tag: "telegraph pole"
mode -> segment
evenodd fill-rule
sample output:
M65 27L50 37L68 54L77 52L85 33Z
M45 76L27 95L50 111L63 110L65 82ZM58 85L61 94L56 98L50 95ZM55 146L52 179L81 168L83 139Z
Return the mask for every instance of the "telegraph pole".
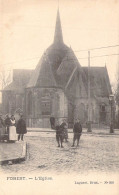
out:
M91 97L90 92L90 51L88 51L88 128L87 132L92 132L91 125L91 101L90 98L91 100L90 95Z

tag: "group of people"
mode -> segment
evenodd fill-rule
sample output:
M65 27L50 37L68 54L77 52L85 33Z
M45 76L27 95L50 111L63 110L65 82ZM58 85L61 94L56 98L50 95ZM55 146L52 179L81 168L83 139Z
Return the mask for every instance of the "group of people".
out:
M12 116L10 118L8 114L7 114L4 120L1 115L0 118L0 137L3 135L1 134L6 135L4 134L8 135L7 137L7 141L12 142L16 141L17 140L19 141L21 139L23 141L24 136L27 132L25 120L23 119L23 115L20 115L20 118L17 122L15 119L14 115L10 115ZM56 122L54 117L52 117L50 118L51 128L56 130L56 140L58 144L58 147L62 147L63 149L63 141L68 142L68 125L65 118L62 122L61 125L58 120ZM72 147L76 146L75 145L76 140L77 142L77 146L79 146L79 143L80 137L82 133L82 126L79 119L76 119L73 127L73 131L74 135L73 138L73 142ZM5 132L2 132L3 127L5 130ZM4 138L3 140L5 140Z
M9 142L14 142L18 140L19 141L21 139L23 141L24 134L27 133L26 124L24 118L23 120L23 115L20 115L20 118L17 122L15 119L14 115L10 115L12 116L10 118L8 114L7 113L4 120L1 115L0 118L0 128L1 130L0 137L4 138L1 140L7 140ZM6 137L4 136L7 135Z
M67 143L68 141L68 125L65 119L63 120L61 124L60 125L58 119L56 122L55 119L56 118L52 117L50 118L51 128L56 130L56 140L58 144L58 147L62 147L63 149L63 145L64 139ZM73 138L73 142L72 147L76 146L75 145L76 140L77 142L77 146L79 146L79 143L80 137L82 133L82 126L79 119L75 119L75 122L73 127L73 131L74 135Z

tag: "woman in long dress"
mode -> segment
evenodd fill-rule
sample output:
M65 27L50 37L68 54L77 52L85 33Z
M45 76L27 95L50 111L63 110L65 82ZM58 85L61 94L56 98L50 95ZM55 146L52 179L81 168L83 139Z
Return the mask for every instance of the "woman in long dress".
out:
M16 127L16 121L14 115L12 115L10 121L9 134L9 141L16 141L17 140Z

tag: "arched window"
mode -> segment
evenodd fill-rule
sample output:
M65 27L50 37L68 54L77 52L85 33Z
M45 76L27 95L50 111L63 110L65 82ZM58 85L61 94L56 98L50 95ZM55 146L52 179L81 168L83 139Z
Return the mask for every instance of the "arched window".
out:
M50 115L51 113L51 101L50 96L51 95L47 94L41 98L41 105L42 111L42 115Z
M32 113L32 92L31 91L29 92L27 98L28 96L27 100L28 102L27 107L28 115L31 115Z
M107 110L105 108L105 104L103 102L100 106L100 112L105 112Z

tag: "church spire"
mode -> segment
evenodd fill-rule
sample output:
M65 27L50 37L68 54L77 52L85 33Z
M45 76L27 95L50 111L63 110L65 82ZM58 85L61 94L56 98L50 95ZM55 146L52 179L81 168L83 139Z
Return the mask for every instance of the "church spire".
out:
M56 23L55 30L54 39L54 43L63 43L63 40L62 31L60 17L59 10L58 8L57 13Z

